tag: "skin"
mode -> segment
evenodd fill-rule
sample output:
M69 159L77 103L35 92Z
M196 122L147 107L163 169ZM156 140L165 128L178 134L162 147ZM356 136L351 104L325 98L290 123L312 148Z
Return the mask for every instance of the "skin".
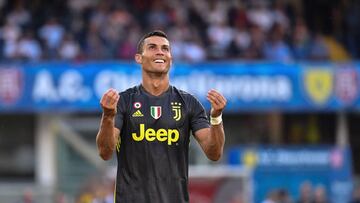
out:
M142 65L142 85L147 92L155 96L159 96L169 88L169 75L168 73L172 63L172 59L169 41L165 38L157 36L153 36L145 39L142 53L135 55L135 61ZM115 149L116 143L120 136L120 129L115 127L115 116L117 111L116 107L120 97L118 93L115 89L110 89L105 92L100 101L100 104L103 110L100 126L96 139L99 153L102 159L106 160L110 159ZM201 129L195 132L195 137L202 149L210 160L216 161L220 159L223 153L223 149L225 140L225 135L222 122L218 125L212 125L208 128ZM207 98L211 104L210 116L215 117L220 116L227 103L226 98L220 93L213 89L212 89L207 93ZM160 62L155 60L164 60Z

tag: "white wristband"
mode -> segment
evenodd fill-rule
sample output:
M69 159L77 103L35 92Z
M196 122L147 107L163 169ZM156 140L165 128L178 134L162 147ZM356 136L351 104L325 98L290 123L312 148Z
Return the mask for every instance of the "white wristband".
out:
M219 125L222 121L222 114L218 115L220 116L214 117L210 116L210 124L213 125Z

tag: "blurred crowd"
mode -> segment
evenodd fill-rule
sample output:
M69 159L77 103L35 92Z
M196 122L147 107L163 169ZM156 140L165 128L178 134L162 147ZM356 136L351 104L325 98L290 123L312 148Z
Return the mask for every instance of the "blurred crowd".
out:
M299 188L299 194L298 198L293 198L286 189L274 189L268 192L267 197L260 203L360 203L360 186L355 187L353 193L352 199L348 202L334 202L330 201L330 194L323 185L314 185L308 181L304 181ZM63 193L59 193L55 195L54 203L114 203L114 190L115 184L114 180L104 176L93 176L86 181L82 184L81 189L76 195L75 199L73 199ZM39 202L34 197L33 192L31 188L26 188L23 193L21 200L13 203L35 203ZM236 199L232 198L229 202L220 200L224 203L244 203L247 202L241 199ZM203 202L208 202L206 201L200 201ZM198 201L193 201L196 203Z
M360 58L360 2L355 0L343 0L333 1L311 0L294 1L286 0L178 0L69 0L65 1L15 0L13 1L0 1L1 16L0 21L0 59L5 60L24 60L28 61L47 60L88 60L119 59L128 60L133 58L138 40L145 32L155 29L161 29L168 33L172 46L173 57L177 60L182 60L190 62L198 62L206 60L236 60L240 59L249 60L272 60L284 62L303 60L344 60Z
M294 200L290 195L286 189L281 189L270 191L266 198L262 203L330 203L328 195L324 186L320 185L313 187L311 183L307 181L302 184L301 185L299 189L299 196L297 200Z
M86 181L83 185L80 192L77 195L74 201L70 201L70 202L81 203L114 203L114 198L115 180L109 178L98 176L100 177L93 177ZM59 202L62 203L70 203L68 202Z
M262 202L263 203L341 203L339 202L332 202L330 199L330 194L323 185L312 185L312 183L308 181L305 181L300 185L299 190L299 197L296 199L293 198L286 189L275 189L269 192L267 196ZM349 203L360 203L360 187L355 187L354 191L353 192L353 196ZM343 203L347 203L344 200Z

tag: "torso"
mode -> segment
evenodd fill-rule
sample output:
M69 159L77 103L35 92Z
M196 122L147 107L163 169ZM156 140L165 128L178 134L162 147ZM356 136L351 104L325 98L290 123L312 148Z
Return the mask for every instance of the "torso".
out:
M188 202L189 200L187 189L188 177L188 157L190 130L195 130L208 126L207 119L201 118L200 124L195 125L191 122L194 117L194 107L199 108L197 100L192 96L171 86L166 92L159 96L153 96L149 94L140 86L137 86L121 93L119 105L119 115L116 120L123 123L118 125L121 130L120 136L121 142L117 151L118 162L117 187L117 194L116 199L120 202Z

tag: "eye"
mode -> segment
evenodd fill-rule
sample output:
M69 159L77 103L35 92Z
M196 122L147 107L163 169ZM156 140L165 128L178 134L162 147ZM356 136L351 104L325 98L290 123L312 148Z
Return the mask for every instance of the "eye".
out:
M168 52L169 51L169 47L165 46L167 47L162 47L162 50Z

